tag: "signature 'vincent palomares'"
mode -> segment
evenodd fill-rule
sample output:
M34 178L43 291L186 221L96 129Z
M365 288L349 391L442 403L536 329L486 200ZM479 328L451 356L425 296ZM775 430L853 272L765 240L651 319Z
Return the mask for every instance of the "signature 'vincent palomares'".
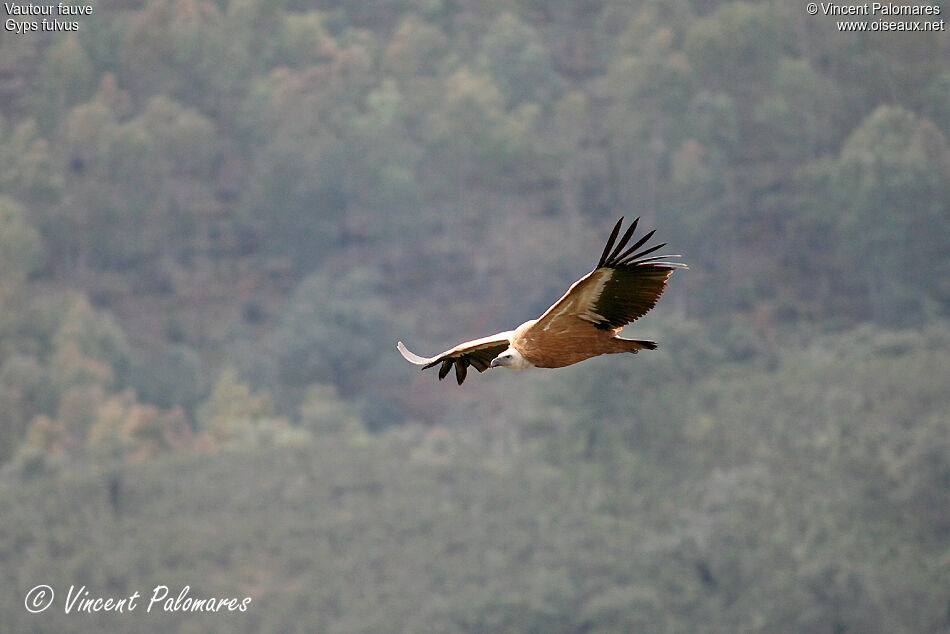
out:
M635 220L617 242L623 222L622 217L612 231L596 268L571 286L563 296L537 319L527 321L515 329L460 344L434 357L425 358L410 352L400 340L396 347L405 359L426 369L441 363L439 379L444 379L454 364L457 382L461 385L471 364L480 372L497 367L515 369L564 367L598 355L656 349L656 341L623 339L618 335L623 326L641 317L654 307L665 288L668 279L676 268L688 268L684 263L667 261L680 255L648 256L666 244L644 247L656 231L651 231L627 248L639 221Z

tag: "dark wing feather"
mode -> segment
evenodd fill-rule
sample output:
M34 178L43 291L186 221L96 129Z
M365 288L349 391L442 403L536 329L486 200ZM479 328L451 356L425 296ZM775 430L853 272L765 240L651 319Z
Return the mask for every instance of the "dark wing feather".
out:
M646 265L620 266L613 269L610 277L604 284L598 297L592 302L589 312L597 317L588 320L598 328L606 330L619 328L641 317L654 307L665 288L667 281L675 268L666 266L648 264Z
M492 360L509 347L511 331L463 343L434 357L428 358L422 357L409 351L401 341L397 343L397 348L404 358L414 364L423 366L423 370L433 367L441 363L438 374L440 380L444 379L454 366L457 381L460 386L467 376L467 370L470 365L481 373L488 369Z
M613 230L596 269L570 287L566 294L542 315L531 328L543 330L576 327L578 318L604 330L619 328L641 317L654 307L665 288L668 279L676 268L687 268L685 264L667 261L680 256L674 255L646 257L666 245L645 246L656 231L650 231L628 248L639 219L635 220L621 238L617 240L623 221L622 217Z

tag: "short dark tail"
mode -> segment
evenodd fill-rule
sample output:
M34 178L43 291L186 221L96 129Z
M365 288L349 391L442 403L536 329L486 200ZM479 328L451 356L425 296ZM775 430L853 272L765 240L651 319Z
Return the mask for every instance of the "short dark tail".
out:
M631 340L617 337L617 341L621 343L624 352L629 352L636 353L642 349L654 350L657 349L658 345L655 341L643 340Z

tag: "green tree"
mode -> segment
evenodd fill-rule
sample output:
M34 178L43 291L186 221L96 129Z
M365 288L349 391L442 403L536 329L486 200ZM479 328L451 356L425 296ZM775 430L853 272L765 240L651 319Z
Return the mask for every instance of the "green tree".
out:
M162 412L155 406L139 403L130 389L102 400L97 407L86 437L86 448L99 460L126 460L132 462L140 461L170 450L183 448L185 439L190 438L190 430L180 410Z
M65 122L64 139L71 165L69 194L45 215L44 230L51 238L61 265L71 264L73 269L117 269L130 266L153 288L157 267L145 265L159 258L174 260L208 245L202 241L206 229L221 213L221 204L214 196L213 183L220 155L215 125L199 112L162 95L152 98L137 117L121 121L127 96L116 88L114 79L105 78L93 99L72 109Z
M206 401L201 405L197 414L198 430L209 434L213 446L246 443L255 448L266 442L286 443L290 444L303 442L309 437L305 431L291 429L288 421L276 415L269 393L255 390L241 379L233 368L227 367L222 372Z
M278 324L253 353L254 360L248 360L249 373L259 378L274 391L282 408L293 414L309 388L316 384L333 385L345 401L375 394L381 397L397 390L393 372L397 362L396 357L380 353L394 346L390 307L382 295L381 279L373 269L356 268L339 275L322 272L315 273L304 280L296 290Z
M562 89L562 81L554 70L541 38L532 26L523 22L514 14L505 12L500 14L493 24L487 28L480 44L477 58L478 66L486 70L498 85L509 106L524 103L547 104L557 98Z
M880 321L895 323L919 319L927 312L927 297L947 307L946 288L906 274L909 269L929 270L939 279L947 273L946 245L950 242L950 220L946 212L950 204L950 189L947 184L950 173L950 150L943 135L933 124L900 107L882 106L869 115L847 140L833 166L832 193L835 208L828 210L837 216L837 232L841 271L860 272L842 277L844 282L853 281L864 291L870 318Z
M7 305L3 299L5 294L24 282L27 275L39 264L42 253L42 241L37 231L29 224L25 208L11 197L0 195L0 303Z
M64 185L62 174L57 169L53 151L48 140L40 134L39 127L35 119L29 118L16 125L7 138L3 138L4 129L0 128L0 166L4 167L0 173L0 185L4 194L13 196L22 202L32 205L52 205L59 199Z
M62 315L51 341L50 370L54 383L61 392L74 385L96 385L106 388L114 387L117 376L124 376L130 357L130 347L125 333L109 313L95 310L82 295L75 298Z
M22 439L29 421L44 411L49 411L52 396L47 373L35 357L23 355L11 355L5 358L0 368L0 464L4 463L12 454Z
M536 181L538 176L532 168L537 149L533 142L532 133L536 128L540 113L538 107L528 103L507 112L505 99L493 77L486 73L478 73L463 67L442 80L442 98L425 116L425 144L442 170L450 169L446 176L450 181L470 187L480 182L497 182L505 180Z
M794 161L808 160L827 153L841 141L835 136L840 128L837 113L840 107L840 97L833 83L817 74L805 60L783 59L779 64L775 78L775 90L756 105L753 115L758 132L756 141L761 145L763 156L771 160Z
M774 74L780 59L782 39L785 33L781 27L771 3L755 4L744 2L731 2L721 6L710 15L694 22L688 31L684 45L690 63L707 88L714 90L725 90L746 100L760 93Z
M410 14L403 19L395 30L382 58L383 69L399 77L436 76L445 62L445 55L448 45L448 39L438 26L424 21L414 14Z
M694 80L685 56L674 48L674 32L669 28L650 33L641 33L642 25L636 23L622 39L633 50L628 54L615 55L608 66L604 91L611 101L604 124L604 134L609 150L610 172L609 189L612 204L633 214L655 217L659 191L670 153L681 142L684 128L681 123L694 93Z
M923 113L937 124L945 136L950 135L950 73L945 73L936 77L926 92L926 98L923 107Z
M304 398L300 405L299 417L301 426L317 434L322 434L336 432L343 430L353 433L357 433L362 430L363 424L360 416L353 402L341 399L335 386L327 384L314 384L307 388Z
M217 4L201 0L155 0L134 14L129 24L123 29L118 58L120 79L139 96L167 94L184 103L198 106L206 111L231 114L240 92L241 77L252 63L245 30L239 28L229 31L235 22L226 19Z
M277 61L283 65L294 67L302 67L330 62L339 53L337 43L328 30L326 24L327 20L325 15L317 10L303 13L281 13L281 20L277 37L279 51Z
M57 39L55 43L47 49L43 60L37 70L36 110L46 129L52 129L70 106L89 97L94 87L93 64L80 39L76 34L71 33Z
M136 120L155 142L165 170L171 175L181 177L199 183L209 180L213 177L219 153L216 143L216 133L214 123L196 109L187 107L163 95L158 95L151 99L140 116Z

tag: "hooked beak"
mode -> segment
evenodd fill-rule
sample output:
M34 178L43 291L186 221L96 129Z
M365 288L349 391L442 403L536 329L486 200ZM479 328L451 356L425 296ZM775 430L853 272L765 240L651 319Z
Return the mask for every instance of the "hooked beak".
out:
M501 361L500 361L498 357L496 357L491 361L490 366L492 368L499 367L503 365Z

